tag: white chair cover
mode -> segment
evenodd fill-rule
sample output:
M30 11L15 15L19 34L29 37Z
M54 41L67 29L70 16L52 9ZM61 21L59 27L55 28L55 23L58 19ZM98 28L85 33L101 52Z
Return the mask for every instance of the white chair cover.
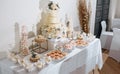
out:
M113 58L119 62L120 62L120 29L114 28L113 29L113 35L114 33L111 45L110 50L109 56Z
M111 26L112 30L114 28L119 28L120 30L120 19L118 18L119 19L116 18L112 20L112 24Z
M101 42L101 47L105 49L110 49L110 47L113 35L113 32L107 32L106 29L106 22L104 21L101 22L102 30L100 38Z
M105 32L106 30L106 23L107 22L103 21L101 23L102 28L102 32Z

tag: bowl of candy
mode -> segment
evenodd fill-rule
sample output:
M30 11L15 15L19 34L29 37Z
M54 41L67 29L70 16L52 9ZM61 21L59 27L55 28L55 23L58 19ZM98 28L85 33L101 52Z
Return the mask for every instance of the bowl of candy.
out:
M70 43L66 43L64 46L64 51L69 53L70 52L73 50L73 45Z

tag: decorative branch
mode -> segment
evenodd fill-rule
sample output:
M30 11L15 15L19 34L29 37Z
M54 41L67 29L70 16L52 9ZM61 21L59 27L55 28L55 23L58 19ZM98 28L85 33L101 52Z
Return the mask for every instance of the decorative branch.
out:
M91 11L89 7L89 9L87 9L86 0L80 0L79 3L78 9L79 13L80 26L81 26L82 31L86 33L87 35L90 31L89 24Z

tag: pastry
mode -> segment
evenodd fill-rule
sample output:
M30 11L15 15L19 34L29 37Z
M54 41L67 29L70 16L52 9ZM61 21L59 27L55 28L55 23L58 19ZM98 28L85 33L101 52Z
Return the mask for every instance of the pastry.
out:
M80 39L76 40L77 47L78 46L86 46L88 43L86 41L82 40L78 40Z
M43 66L42 62L39 61L35 63L35 66L39 69L41 69Z
M70 40L70 44L73 46L76 46L76 42L73 40L71 42Z
M35 39L34 38L35 42L41 43L46 41L46 38L44 36L40 35L38 35Z
M32 57L31 55L30 60L32 62L37 62L40 58L40 56L38 54L32 53Z
M83 40L83 38L84 37L80 36L76 39L81 40Z
M66 55L66 53L59 50L55 50L53 51L49 52L51 53L47 53L47 56L49 56L54 60L59 60L65 57Z
M64 45L65 50L66 49L71 50L72 48L72 44L68 44L70 43Z

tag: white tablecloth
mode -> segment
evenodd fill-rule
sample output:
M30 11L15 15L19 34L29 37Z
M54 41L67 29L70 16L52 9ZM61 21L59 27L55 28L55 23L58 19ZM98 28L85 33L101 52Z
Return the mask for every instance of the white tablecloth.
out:
M88 72L89 72L93 69L94 69L97 64L100 70L101 69L103 65L102 55L101 50L101 44L99 39L96 39L93 41L87 46L83 48L75 48L71 53L67 55L65 59L57 63L53 62L41 70L39 71L40 70L36 70L32 72L25 72L27 71L22 68L18 67L17 68L13 66L19 66L18 64L14 64L14 63L7 59L1 60L0 63L0 74L74 74L72 73L77 74L88 74Z

